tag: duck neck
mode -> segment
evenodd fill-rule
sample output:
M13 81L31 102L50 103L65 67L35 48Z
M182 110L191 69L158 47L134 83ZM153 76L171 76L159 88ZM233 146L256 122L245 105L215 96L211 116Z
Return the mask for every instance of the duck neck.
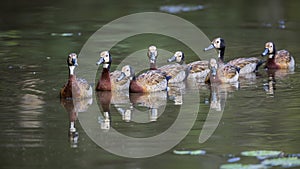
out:
M181 65L185 65L185 61L183 60L179 61L181 62L176 62Z
M69 73L70 77L72 75L74 75L75 71L74 73L75 67L76 66L69 66Z
M269 54L268 58L266 62L265 68L274 69L278 68L277 67L276 62L275 64L275 59L274 54Z
M103 65L103 71L102 69L101 79L110 79L110 63L105 62Z
M101 79L110 79L110 75L109 68L104 68L103 66L102 74L101 75Z
M157 62L150 62L150 70L157 70L156 63Z
M267 64L275 64L275 59L276 49L274 48L272 53L271 53L268 55Z
M103 69L108 69L109 71L111 63L107 62L106 61L103 65Z
M268 59L269 60L274 61L275 59L274 54L269 54Z
M269 58L267 59L275 60L275 58L276 50L274 46L273 51L273 52L269 54Z
M224 63L224 58L225 48L221 48L217 51L219 52L218 55L218 60L220 63Z
M101 75L97 84L96 90L101 91L110 91L111 89L110 73L108 68L103 68Z

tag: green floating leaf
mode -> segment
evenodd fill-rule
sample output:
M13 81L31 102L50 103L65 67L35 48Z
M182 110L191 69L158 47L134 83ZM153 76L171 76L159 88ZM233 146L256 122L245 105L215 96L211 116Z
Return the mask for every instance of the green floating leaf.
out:
M249 164L245 165L238 163L234 164L224 164L220 166L220 169L267 169L268 167L264 165L260 164Z
M183 151L179 150L174 150L173 153L179 155L202 155L206 154L206 151L204 150L181 150Z
M278 156L282 153L284 153L280 151L276 151L262 150L256 150L254 151L245 151L241 153L244 156L254 156L260 159L263 159L272 157L276 157Z
M288 158L284 158L268 159L263 161L262 164L269 166L281 166L286 168L291 167L300 166L300 159L299 159L295 157L286 157Z

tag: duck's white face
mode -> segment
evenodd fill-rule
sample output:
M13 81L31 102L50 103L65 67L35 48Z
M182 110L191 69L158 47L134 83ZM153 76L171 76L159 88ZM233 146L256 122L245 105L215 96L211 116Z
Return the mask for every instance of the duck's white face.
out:
M156 61L156 57L157 59L158 54L156 46L150 46L148 49L148 53L147 54L150 61L150 63L155 63Z
M103 63L105 63L105 67L107 67L111 62L111 57L109 51L104 51L100 53L100 58L96 64L99 65Z
M274 43L270 42L268 42L265 44L265 48L269 50L269 53L274 53Z
M216 48L215 49L221 50L223 49L224 51L225 47L225 42L222 38L218 37L219 38L215 38L211 43L212 44L203 50L206 51Z
M183 61L184 61L184 53L180 51L176 51L178 52L175 52L173 56L166 61L171 62L177 61L175 62L180 63Z
M214 47L214 48L219 49L225 46L223 39L219 37L220 38L215 38L212 42L212 43Z
M78 66L77 59L77 54L75 53L71 53L70 55L69 53L68 60L68 66Z
M110 55L109 51L104 51L100 53L100 57L104 59L104 62L110 62Z
M184 58L184 56L183 52L179 51L177 51L177 53L176 51L174 55L176 59L176 61L177 63L182 62Z
M126 77L128 77L132 76L133 72L133 68L131 66L127 65L126 65L124 66L123 66L121 71L124 73Z
M265 56L268 54L269 54L269 58L271 58L272 59L275 55L274 56L275 52L275 46L273 42L268 42L265 44L265 48L262 54L260 55Z
M117 82L123 80L124 78L128 78L128 76L130 80L132 80L134 76L134 70L131 66L127 65L126 65L122 67L121 73L119 77L118 76L116 80Z

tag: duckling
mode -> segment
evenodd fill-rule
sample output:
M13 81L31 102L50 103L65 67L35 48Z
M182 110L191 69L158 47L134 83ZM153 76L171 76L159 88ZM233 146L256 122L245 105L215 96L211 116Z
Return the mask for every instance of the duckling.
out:
M104 51L100 53L100 57L99 61L96 64L98 65L103 64L103 68L102 73L98 81L96 88L97 91L117 91L128 90L130 82L129 77L125 77L121 80L117 80L117 78L121 75L121 71L118 71L110 72L110 67L112 62L112 58L109 52L110 51Z
M172 83L176 83L183 82L187 77L189 72L188 67L185 63L184 60L184 56L183 52L179 51L176 51L173 56L166 61L171 62L176 61L176 63L172 64L165 65L159 68L159 70L160 70L167 73L168 74L166 75L171 77L169 81L167 82Z
M157 70L150 70L144 73L143 73L136 77L134 69L130 66L129 65L125 65L122 69L122 73L118 78L119 81L123 80L124 77L126 77L130 76L131 81L130 82L129 91L135 93L145 93L161 91L167 90L168 83L168 79L169 79L166 74L167 73Z
M77 65L78 67L77 58L78 60L77 55L76 53L72 53L68 55L67 62L69 70L69 77L68 81L63 87L60 91L60 98L73 98L77 99L88 98L92 97L92 88L85 79L76 78L76 76L74 71L76 67Z
M238 67L240 70L239 72L241 75L254 72L258 70L258 68L264 61L261 60L255 57L252 57L248 58L239 58L229 61L228 64ZM210 46L204 49L204 51L207 51L214 48L218 50L218 58L219 63L224 64L225 43L224 39L223 39L219 37L217 38L216 38L212 41Z
M265 68L272 69L287 69L294 70L295 65L295 61L294 59L287 50L284 50L276 51L275 44L272 42L267 42L265 45L265 49L263 53L262 52L262 56L267 56L265 55L269 54L269 56L266 63Z
M188 75L187 78L188 81L191 80L198 82L206 82L208 78L207 77L210 70L209 67L209 62L205 60L201 61L195 61L190 63L186 65L185 64L184 60L185 56L183 52L181 51L177 51L172 57L168 59L168 62L172 62L174 61L179 64L184 65L185 65L187 72Z
M238 81L239 77L239 73L236 67L228 64L221 64L216 61L217 60L213 58L211 59L210 60L210 82L213 83L233 83Z

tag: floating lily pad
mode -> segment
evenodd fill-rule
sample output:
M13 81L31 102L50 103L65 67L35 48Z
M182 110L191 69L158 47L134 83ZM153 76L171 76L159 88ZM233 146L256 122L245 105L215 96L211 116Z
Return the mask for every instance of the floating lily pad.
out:
M241 158L239 157L234 157L229 159L228 158L227 162L231 163L239 161Z
M284 158L268 159L263 161L262 164L269 166L281 166L286 168L291 167L300 166L300 159L299 159L295 157L286 157L288 158Z
M179 5L167 5L165 6L161 6L160 9L162 11L170 13L174 13L187 12L195 11L204 9L204 6L200 5L191 6Z
M206 151L204 150L181 150L183 151L179 150L174 150L173 153L179 155L202 155L206 154Z
M225 164L221 165L220 169L267 169L268 167L264 165L260 164L249 164L245 165L237 163L233 164Z
M261 150L257 150L255 151L245 151L241 153L244 156L254 156L258 158L259 159L267 159L265 158L275 157L279 156L282 152L281 151L277 151Z

